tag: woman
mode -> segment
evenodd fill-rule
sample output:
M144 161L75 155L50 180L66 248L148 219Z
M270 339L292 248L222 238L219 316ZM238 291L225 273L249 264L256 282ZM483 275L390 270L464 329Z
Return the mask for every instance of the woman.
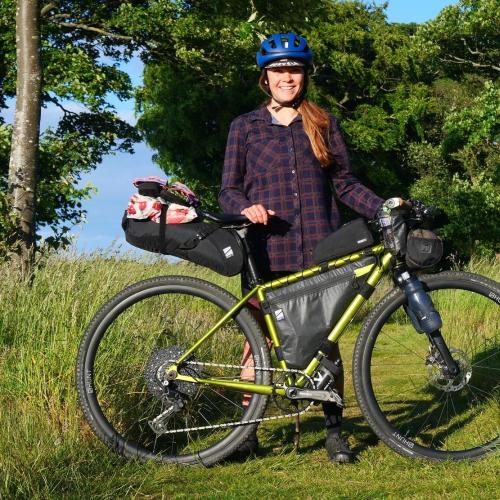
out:
M256 225L251 227L257 265L266 281L313 265L312 253L317 243L340 226L340 217L331 187L340 201L365 217L373 218L384 201L359 182L352 172L345 144L335 118L306 99L309 69L312 63L313 54L305 38L292 33L273 35L263 41L257 55L257 63L261 71L259 85L269 98L262 107L236 118L231 125L227 143L219 202L225 213L242 213ZM331 403L323 404L327 434L325 445L331 461L348 462L352 460L352 453L347 443L341 436L342 409ZM256 436L247 443L247 452L257 448ZM343 379L339 377L336 387L341 396L343 392ZM338 350L332 354L332 360L341 359ZM249 288L244 276L242 287L245 292ZM244 361L246 367L251 361Z

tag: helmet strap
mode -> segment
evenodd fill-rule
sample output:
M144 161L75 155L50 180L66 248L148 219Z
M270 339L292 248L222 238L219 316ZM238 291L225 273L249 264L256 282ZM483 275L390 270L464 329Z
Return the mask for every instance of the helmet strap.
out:
M291 108L297 109L305 97L305 90L303 90L299 96L294 100L290 102L281 102L279 101L271 95L270 96L277 104L276 106L272 106L272 110L278 111L281 109L286 107Z

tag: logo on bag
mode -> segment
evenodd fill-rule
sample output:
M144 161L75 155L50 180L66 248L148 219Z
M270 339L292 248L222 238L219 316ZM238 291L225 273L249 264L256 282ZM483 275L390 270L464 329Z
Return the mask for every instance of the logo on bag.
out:
M359 240L358 239L357 244L361 244L366 242L367 240L367 238L364 238Z
M228 259L234 256L234 252L231 246L230 246L223 248L223 251L226 259Z
M426 253L430 254L432 251L432 244L430 241L426 241L422 243L422 245L421 249L422 253Z
M285 319L284 314L282 309L278 309L274 311L275 317L277 321L280 321Z

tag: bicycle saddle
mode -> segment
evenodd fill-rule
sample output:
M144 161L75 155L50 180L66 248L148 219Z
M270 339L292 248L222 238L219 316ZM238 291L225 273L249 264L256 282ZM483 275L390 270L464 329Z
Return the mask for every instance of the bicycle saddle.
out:
M204 211L200 214L206 219L217 223L224 224L237 224L246 225L251 224L250 220L246 216L239 214L228 214L209 212Z

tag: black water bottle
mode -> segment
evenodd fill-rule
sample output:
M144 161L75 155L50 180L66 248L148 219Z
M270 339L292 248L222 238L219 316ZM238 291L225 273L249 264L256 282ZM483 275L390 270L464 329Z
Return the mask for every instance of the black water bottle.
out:
M442 321L440 315L435 309L431 299L424 289L422 284L418 278L409 275L406 271L401 277L403 280L403 289L406 295L408 301L407 312L415 327L421 333L431 333L440 329L442 325Z

